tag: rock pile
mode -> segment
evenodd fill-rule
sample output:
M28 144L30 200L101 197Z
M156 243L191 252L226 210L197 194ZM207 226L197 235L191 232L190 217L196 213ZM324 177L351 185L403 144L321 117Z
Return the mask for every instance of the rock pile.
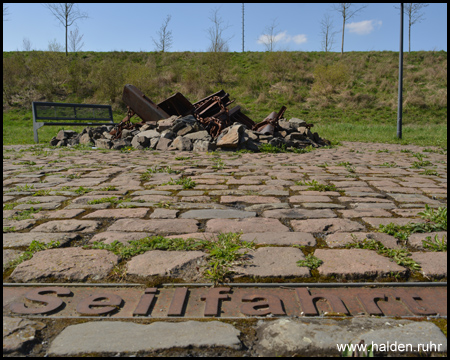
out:
M288 121L282 118L278 123L279 127L272 135L250 130L244 125L237 122L222 131L223 132L214 140L192 114L184 117L176 116L161 120L154 124L147 123L143 125L137 124L133 130L122 129L121 139L114 139L110 133L115 128L111 125L105 125L94 128L87 127L79 134L74 131L62 130L49 142L51 146L71 146L79 144L91 145L100 148L119 150L123 148L132 147L136 149L142 149L149 148L162 151L168 150L191 151L213 151L217 149L230 150L248 149L255 152L259 151L259 147L264 144L268 144L278 147L293 148L318 147L329 145L330 142L319 137L318 133L312 133L310 129L312 125L307 123L303 120L292 118Z

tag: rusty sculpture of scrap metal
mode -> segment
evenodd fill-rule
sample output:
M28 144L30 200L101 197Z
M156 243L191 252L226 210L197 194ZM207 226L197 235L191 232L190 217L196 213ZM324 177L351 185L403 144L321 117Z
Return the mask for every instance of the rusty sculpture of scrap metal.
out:
M286 109L284 105L278 113L273 112L260 123L256 123L240 111L240 106L236 106L229 110L227 107L235 101L230 99L229 94L222 90L208 96L192 104L179 92L159 103L155 104L138 89L132 85L125 85L123 93L122 99L127 106L128 112L126 116L110 134L115 138L120 138L123 129L133 129L134 125L130 121L131 117L137 114L143 121L141 125L145 123L152 123L156 125L158 120L169 118L171 116L182 116L193 115L197 120L213 138L217 138L224 129L230 126L235 122L241 123L248 128L265 134L269 134L273 135L275 130L279 130L278 122L282 117Z

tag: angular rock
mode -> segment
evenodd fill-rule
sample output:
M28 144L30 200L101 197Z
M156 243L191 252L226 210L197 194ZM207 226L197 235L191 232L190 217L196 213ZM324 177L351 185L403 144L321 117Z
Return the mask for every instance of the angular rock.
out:
M6 354L18 351L24 350L24 347L35 340L36 332L46 327L44 323L16 317L7 317L3 316L3 354Z
M65 140L73 137L76 136L77 133L75 131L71 130L60 130L56 136L56 139L59 140Z
M168 149L172 142L172 140L167 138L161 137L158 142L156 146L156 150L164 151L168 150Z
M112 149L115 150L119 150L124 148L131 147L131 141L128 140L128 138L124 139L120 139L113 141Z
M81 136L79 139L79 143L82 144L86 144L84 145L90 144L94 144L94 142L90 135L87 133L82 135Z
M293 125L293 127L297 128L301 126L305 126L306 122L306 121L296 118L291 118L289 121L289 123Z
M146 137L142 137L142 136L141 136L138 135L134 136L131 142L131 145L136 149L141 150L148 147L150 143L150 139Z
M192 142L191 140L182 136L177 136L174 140L171 146L176 148L177 150L182 151L188 151L192 150L193 147Z
M244 126L242 125L237 125L228 128L227 127L228 131L224 130L219 137L217 141L217 147L232 148L236 148L238 145L240 141L240 137L244 130Z
M79 281L84 281L88 279L97 280L105 278L119 261L119 257L106 250L85 250L75 247L70 248L50 249L35 253L32 258L18 265L10 276L14 281L25 282L29 282L32 280L42 281L48 278L60 280Z
M209 142L211 141L203 140L196 140L193 145L193 151L204 152L210 152L215 150L216 148L216 144Z
M179 117L174 115L166 119L160 120L158 122L157 129L160 133L161 132L172 127L177 119Z
M95 140L95 145L97 148L104 149L110 149L112 146L112 141L108 140L109 139L104 139L100 138L100 139Z
M154 130L145 130L147 131L142 131L138 134L136 136L148 139L157 138L161 137L160 136L160 134L158 131Z
M199 140L204 141L211 141L212 139L212 138L206 130L202 130L204 131L200 131L184 135L184 137L193 141Z

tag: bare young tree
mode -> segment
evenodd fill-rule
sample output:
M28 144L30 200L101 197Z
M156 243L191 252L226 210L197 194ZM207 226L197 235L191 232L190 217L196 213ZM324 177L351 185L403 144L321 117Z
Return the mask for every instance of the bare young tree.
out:
M53 52L62 52L63 50L63 46L59 43L57 41L55 37L54 39L48 42L48 51Z
M61 23L65 29L65 46L66 56L68 56L68 28L76 21L80 19L84 19L88 18L88 14L84 12L80 12L77 6L75 6L75 3L48 3L44 4Z
M342 36L341 55L343 54L344 44L344 31L346 22L350 19L357 13L363 9L367 7L367 5L362 6L356 9L353 8L353 4L351 3L338 3L338 4L334 6L334 10L335 10L341 14L343 19L342 34Z
M76 27L74 31L70 31L69 38L69 48L71 52L74 52L81 51L82 47L84 46L84 42L82 42L83 36L85 35L81 35L80 36L78 27Z
M421 10L429 5L425 3L405 3L404 6L404 14L407 16L408 20L408 43L409 41L408 52L412 51L411 50L411 28L415 23L419 23L423 20L424 20L423 16L424 14ZM397 7L395 8L399 9L401 8Z
M158 41L156 41L152 36L152 39L156 47L157 51L165 52L167 50L171 47L173 43L172 33L173 32L168 30L168 25L171 19L171 15L167 15L167 16L160 28L160 29L157 33L159 37Z
M9 19L5 17L9 15L8 9L7 5L6 7L4 3L3 6L3 21L9 21Z
M330 51L333 47L334 41L334 36L338 33L333 31L333 23L331 19L329 14L325 14L321 22L321 31L320 36L321 34L323 41L322 39L321 46L322 44L322 49L326 52Z
M260 36L259 41L259 42L264 44L266 48L266 52L267 51L271 52L274 51L277 40L277 37L278 33L276 30L279 24L275 21L277 20L275 18L272 22L272 24L268 26L264 29L264 33Z
M30 38L23 38L23 51L31 51L32 49L32 45L30 40L28 39Z
M213 24L208 30L208 36L210 40L210 44L208 48L209 52L229 52L229 46L228 44L231 37L226 39L223 33L230 27L228 24L226 25L223 24L223 19L219 15L219 8L213 9L209 18Z

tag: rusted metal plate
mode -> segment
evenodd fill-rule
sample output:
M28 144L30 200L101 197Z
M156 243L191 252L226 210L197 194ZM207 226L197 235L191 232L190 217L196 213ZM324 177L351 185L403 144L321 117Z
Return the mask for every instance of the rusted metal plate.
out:
M447 316L447 287L377 287L373 288L361 287L344 288L292 287L218 287L193 287L185 286L153 288L118 286L105 288L93 285L82 287L69 285L65 286L3 286L3 311L5 315L60 317L97 316L120 317L141 317L164 318L172 317L193 318L206 318L217 317L224 318L266 316L339 316L374 315L395 317L428 316Z
M165 119L170 116L162 109L155 104L137 88L134 85L126 84L123 91L122 99L126 105L136 113L143 121L148 122L155 122L161 119Z
M194 110L194 107L185 96L178 92L170 97L159 103L157 106L164 110L168 114L172 116L173 115L183 116L191 114Z

